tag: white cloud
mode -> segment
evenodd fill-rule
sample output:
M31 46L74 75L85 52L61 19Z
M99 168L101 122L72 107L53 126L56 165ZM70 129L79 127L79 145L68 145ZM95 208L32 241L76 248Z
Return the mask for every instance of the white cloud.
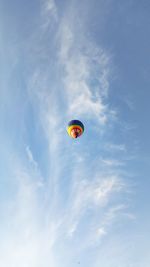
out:
M71 193L71 197L69 200L69 207L67 207L66 215L64 218L64 224L67 228L68 235L72 238L79 230L82 225L82 221L89 211L91 212L91 218L99 210L100 214L95 222L91 219L88 224L89 232L86 236L86 240L89 235L89 239L97 238L96 231L97 233L96 226L99 229L103 229L103 234L102 233L97 236L101 237L104 233L106 234L107 232L105 228L109 220L109 223L110 225L114 220L117 216L117 212L119 208L113 207L109 213L109 219L105 214L109 208L109 205L111 205L111 202L116 195L121 193L124 188L124 184L116 177L107 177L98 179L93 177L91 181L82 180L74 185L74 189ZM105 221L100 228L97 224L100 218ZM92 223L96 224L94 228L96 230L90 230ZM84 237L82 242L85 243ZM106 216L107 220L106 224Z
M109 228L119 216L119 204L116 206L117 198L124 191L124 184L119 176L117 171L108 172L108 168L122 166L117 159L104 159L103 162L106 168L98 173L93 168L93 173L86 171L87 165L85 165L87 160L86 152L75 153L76 147L70 147L70 143L65 138L63 134L64 119L75 115L84 118L94 119L95 126L106 123L113 113L106 103L109 88L110 78L111 59L107 52L90 41L85 36L84 32L79 35L77 29L70 16L62 20L57 17L57 21L59 28L54 37L56 42L56 53L59 57L52 69L60 70L59 84L55 85L49 78L50 72L49 67L45 66L47 71L36 70L32 78L30 89L30 96L34 104L38 105L39 118L47 141L49 168L49 176L44 188L44 211L42 220L40 220L41 225L41 238L46 241L46 249L52 253L54 265L58 265L55 256L55 248L59 248L59 243L63 242L63 248L67 249L70 258L73 251L79 250L83 251L109 233ZM50 3L45 5L46 14L56 10L51 1ZM86 223L87 231L85 235L84 231L85 225L84 220L91 211L91 218ZM78 248L68 245L70 241L74 242L78 238ZM116 149L123 150L123 146L112 145L111 149ZM65 109L59 99L62 95L65 99ZM31 161L35 160L32 155L28 150L28 156ZM42 229L45 226L43 222L44 218L46 221L46 227L44 233ZM74 155L74 160L70 163L72 155ZM48 16L48 24L52 18ZM50 257L47 262L51 262ZM57 88L61 86L62 90ZM43 48L42 53L45 53ZM48 239L51 245L48 244Z
M110 151L116 151L125 152L126 151L126 147L125 144L121 144L107 143L105 146L106 149Z
M102 236L106 235L106 229L105 231L103 227L100 227L100 229L99 227L97 231L98 237L102 237Z
M119 160L115 159L109 159L105 158L107 159L101 159L101 160L104 165L112 167L116 167L123 166L125 163Z
M29 147L28 145L26 148L26 151L29 161L33 166L33 167L37 168L38 166L37 162L34 160L33 155L30 148Z
M119 204L115 206L109 208L104 217L102 224L103 226L112 225L112 223L115 219L116 221L117 216L116 215L121 212L125 209L126 209L126 205L122 204Z
M56 22L58 20L57 7L55 3L55 0L46 0L44 1L43 2L43 6L42 13L44 14L42 14L45 20L45 25L44 23L45 28L49 26L50 26L50 24L52 21L53 18Z
M82 39L80 35L81 34L77 34L72 22L65 20L61 24L59 35L60 37L60 46L59 61L64 67L64 85L66 93L66 97L68 98L68 113L71 115L75 114L81 116L83 115L89 117L98 119L100 123L105 123L108 118L108 110L107 106L104 102L104 97L107 97L108 90L109 86L110 66L110 57L100 48L98 48L87 40L83 34Z

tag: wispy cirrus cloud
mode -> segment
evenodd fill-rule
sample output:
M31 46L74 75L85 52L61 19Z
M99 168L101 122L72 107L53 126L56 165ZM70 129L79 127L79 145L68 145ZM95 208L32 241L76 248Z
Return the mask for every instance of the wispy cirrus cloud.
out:
M29 161L33 166L33 167L37 168L37 163L34 159L31 151L28 145L26 148L26 150L27 156L29 160Z
M57 7L54 0L48 0L46 1L42 1L42 10L41 8L42 14L42 18L44 22L42 25L42 28L46 30L49 26L50 29L52 23L57 22L58 20Z
M91 239L93 232L93 238L98 230L99 233L100 226L99 224L100 220L104 220L103 215L105 218L105 213L108 212L109 206L112 200L116 194L120 194L124 189L124 185L117 177L111 176L113 177L103 177L95 178L93 177L92 181L80 180L75 186L71 193L71 197L69 200L69 205L67 213L70 216L67 218L65 218L66 221L64 225L67 225L68 235L72 237L77 232L84 227L84 223L82 226L82 222L86 217L88 213L91 213L91 217L87 223L89 230L87 235L86 233L86 240L88 235ZM105 230L106 223L103 223L102 226L103 231L106 235L106 228ZM96 219L94 214L98 212L99 208L100 210L99 216ZM112 216L109 221L110 225L112 223L114 218ZM94 224L95 226L93 231L92 229ZM83 236L82 241L83 242L85 241ZM89 246L88 242L86 246ZM114 217L116 217L115 214L114 212ZM100 233L98 236L101 237ZM112 222L111 220L112 217Z
M50 210L55 210L52 218L49 214L49 220L53 220L56 225L55 217L59 221L57 231L59 235L75 237L75 233L81 229L82 222L86 216L89 209L93 209L93 214L98 212L101 207L103 221L108 211L111 200L125 189L124 184L116 167L120 168L125 165L117 159L103 158L100 160L104 167L102 172L99 173L99 178L94 178L91 183L86 178L88 175L86 169L86 161L89 164L86 152L79 156L85 159L78 162L78 152L74 154L74 145L70 150L68 142L62 136L63 128L57 126L63 124L63 120L67 118L72 118L74 115L94 121L95 126L105 124L107 128L107 123L111 117L111 111L108 106L107 98L108 94L111 74L111 65L112 67L111 57L103 48L99 47L86 37L84 25L80 34L71 16L72 15L67 13L61 18L57 18L56 32L53 36L55 40L57 48L55 52L56 59L53 71L57 70L60 74L59 79L59 84L52 82L49 89L49 71L40 73L36 70L31 88L37 88L31 92L31 96L35 96L39 105L39 113L42 126L48 143L50 167L49 170L49 186L54 187L46 191L48 195L50 191L52 196L46 200L51 201ZM106 225L113 223L115 217L120 213L115 211L116 204L114 204L114 211L112 206L108 213L113 215L109 221L105 219L107 222L100 226L95 221L96 227L95 232L98 231L100 236L107 233ZM64 175L70 180L68 184L65 184L67 191L66 199L68 200L69 204L60 201L64 198L61 180ZM74 160L68 176L67 172L67 163L71 160L64 149L65 146L74 156ZM114 145L110 144L109 148L121 151L125 149L123 145ZM48 9L46 1L45 11L56 9L53 0ZM62 102L58 99L63 94ZM61 219L58 215L61 209ZM82 17L79 21L84 24ZM90 229L90 224L95 223L91 221L88 225ZM90 175L95 177L96 173ZM92 230L89 235L91 239ZM59 237L56 237L56 244ZM76 170L80 168L80 173ZM62 86L61 90L57 87ZM41 73L42 75L42 83L41 80Z
M105 103L105 98L107 95L109 87L109 81L111 60L109 55L105 51L88 40L84 34L82 36L74 29L76 26L73 21L68 21L64 19L61 24L59 31L60 46L59 59L59 63L64 67L63 75L63 79L66 95L70 104L68 107L68 111L69 115L78 114L76 115L82 116L83 115L91 118L93 117L99 120L99 122L104 123L107 121L108 113L108 109Z

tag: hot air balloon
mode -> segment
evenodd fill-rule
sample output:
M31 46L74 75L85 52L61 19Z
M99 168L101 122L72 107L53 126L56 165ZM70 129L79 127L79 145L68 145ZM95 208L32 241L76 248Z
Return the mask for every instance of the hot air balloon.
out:
M78 120L71 120L68 124L67 131L70 137L75 138L77 138L83 134L84 130L84 126L82 122Z

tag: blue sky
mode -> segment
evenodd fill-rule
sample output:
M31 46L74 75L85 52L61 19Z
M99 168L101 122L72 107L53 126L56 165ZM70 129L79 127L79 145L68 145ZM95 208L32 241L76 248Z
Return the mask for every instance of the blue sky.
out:
M150 5L148 0L139 1L131 0L124 1L104 0L71 0L49 0L15 1L1 0L0 9L0 154L0 266L7 267L60 267L75 266L98 267L150 267L150 261L149 251L150 243L149 233L150 229L149 201L150 171L149 163L150 157L150 134L149 117L150 109L149 105L150 91L150 55L149 51L150 43ZM76 140L71 140L66 131L67 122L72 119L79 119L85 124L85 131L82 137Z

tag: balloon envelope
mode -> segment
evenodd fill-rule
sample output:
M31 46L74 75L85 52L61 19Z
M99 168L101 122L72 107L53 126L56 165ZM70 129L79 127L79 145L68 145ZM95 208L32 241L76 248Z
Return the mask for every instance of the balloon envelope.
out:
M71 120L68 124L67 131L70 137L75 138L77 138L83 134L84 130L84 126L82 122L78 120Z

